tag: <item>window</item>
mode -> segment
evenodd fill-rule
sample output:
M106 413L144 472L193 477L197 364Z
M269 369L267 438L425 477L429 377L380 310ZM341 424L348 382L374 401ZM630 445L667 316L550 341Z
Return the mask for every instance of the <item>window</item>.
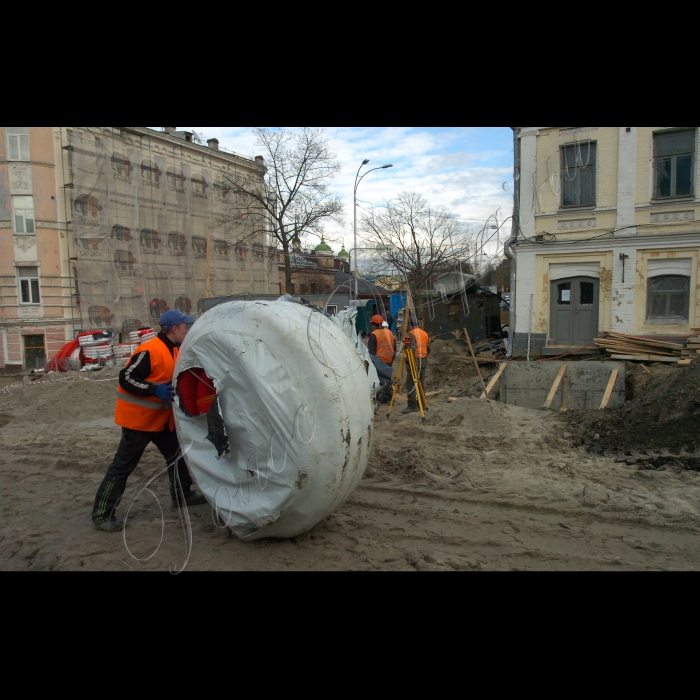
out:
M125 241L127 242L132 240L131 230L127 227L122 225L117 224L112 227L111 238L121 241Z
M8 144L8 160L23 161L30 161L29 138L29 127L6 127Z
M114 263L116 268L123 271L130 271L134 269L134 265L136 261L134 257L130 251L129 251L119 249L114 252L113 257Z
M648 282L647 321L651 323L688 323L689 317L690 277L675 275L652 277Z
M111 158L112 168L115 174L115 175L127 178L130 178L133 167L131 164L130 160L121 153L115 152Z
M151 229L142 229L140 239L141 245L146 248L152 249L158 249L161 242L158 231Z
M176 188L180 188L183 187L186 178L184 176L182 170L176 170L175 169L167 171L167 177L169 185Z
M144 180L154 183L158 183L160 179L161 172L156 162L151 160L143 161L141 166L142 176Z
M562 207L571 207L596 206L596 181L597 143L588 141L562 147Z
M680 131L664 132L654 134L655 182L655 198L669 198L694 195L693 181L695 146L695 130Z
M207 183L204 177L201 173L194 173L191 179L193 191L200 194L206 194Z
M24 343L25 367L28 369L43 369L46 363L45 335L28 335L23 337Z
M184 251L187 246L187 240L184 234L177 232L170 232L168 235L168 245L170 249Z
M178 297L175 301L175 308L185 314L189 314L192 308L192 303L190 299L186 297Z
M35 234L34 206L32 196L13 196L12 200L14 212L15 233L22 234Z
M31 304L36 305L41 303L38 271L38 267L20 267L18 270L20 290L20 304Z

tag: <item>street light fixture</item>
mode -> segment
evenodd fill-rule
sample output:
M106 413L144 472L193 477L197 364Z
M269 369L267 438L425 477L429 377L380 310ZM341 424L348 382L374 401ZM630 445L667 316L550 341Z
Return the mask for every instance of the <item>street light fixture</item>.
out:
M360 172L365 165L369 164L370 160L366 158L358 170L355 181L354 194L354 239L355 261L355 301L358 297L358 258L357 253L358 249L357 244L357 191L360 183L365 176L376 170L393 168L393 164L389 164L376 168L372 169L366 172L360 177Z

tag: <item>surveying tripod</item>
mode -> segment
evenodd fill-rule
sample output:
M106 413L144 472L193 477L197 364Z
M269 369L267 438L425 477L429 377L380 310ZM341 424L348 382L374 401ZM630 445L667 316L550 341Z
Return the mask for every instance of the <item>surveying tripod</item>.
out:
M405 362L414 384L413 389L415 391L418 404L423 421L425 421L425 412L427 409L427 402L423 386L421 381L414 350L413 349L413 336L407 333L404 338L404 343L402 357L394 383L392 397L387 417L390 418L392 413L394 404L402 374Z

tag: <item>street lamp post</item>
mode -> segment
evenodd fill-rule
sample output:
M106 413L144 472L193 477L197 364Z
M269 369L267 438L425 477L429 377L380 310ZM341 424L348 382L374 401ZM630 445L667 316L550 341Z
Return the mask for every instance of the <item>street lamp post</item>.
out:
M355 261L355 299L357 302L358 296L358 262L357 229L357 191L360 183L365 176L376 170L392 168L394 166L390 164L369 170L360 177L360 172L364 166L371 162L366 158L358 170L356 177L354 191L354 239Z

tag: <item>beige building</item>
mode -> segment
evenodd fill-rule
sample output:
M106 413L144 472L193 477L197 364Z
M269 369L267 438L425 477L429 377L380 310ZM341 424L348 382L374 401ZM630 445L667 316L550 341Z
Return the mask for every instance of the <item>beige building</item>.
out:
M700 301L698 269L700 262L700 178L697 167L698 127L513 127L516 138L516 224L507 254L515 254L512 326L514 356L527 355L529 335L531 354L553 355L587 345L604 330L635 335L681 337L700 325Z
M214 138L204 144L193 134L163 126L163 132L145 127L0 127L0 373L39 368L79 331L110 327L118 337L138 327L151 326L167 307L196 314L208 290L218 296L248 292L266 294L279 292L276 250L267 234L255 232L245 203L227 184L226 173L242 172L262 188L265 169L261 158L253 160L222 150Z

